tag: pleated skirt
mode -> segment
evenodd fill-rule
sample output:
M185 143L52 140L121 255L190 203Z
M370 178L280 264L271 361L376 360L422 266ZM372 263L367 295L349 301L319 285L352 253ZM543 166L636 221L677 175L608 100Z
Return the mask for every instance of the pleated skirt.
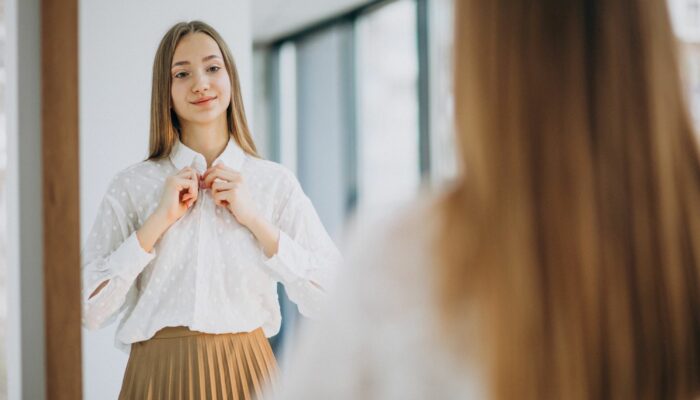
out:
M212 334L193 331L186 327L164 327L150 339L132 344L131 349L118 400L134 399L143 400L185 400L198 399L233 400L264 399L272 396L278 369L277 364L269 343L261 327L249 333Z

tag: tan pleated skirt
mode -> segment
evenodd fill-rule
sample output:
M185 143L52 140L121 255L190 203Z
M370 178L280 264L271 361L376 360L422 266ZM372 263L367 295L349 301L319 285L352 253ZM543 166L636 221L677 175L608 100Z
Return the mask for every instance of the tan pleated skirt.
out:
M263 399L272 395L277 373L277 364L268 341L261 327L248 333L212 334L194 331L182 326L162 328L151 339L132 344L119 399L158 400L182 400L201 399L232 400Z

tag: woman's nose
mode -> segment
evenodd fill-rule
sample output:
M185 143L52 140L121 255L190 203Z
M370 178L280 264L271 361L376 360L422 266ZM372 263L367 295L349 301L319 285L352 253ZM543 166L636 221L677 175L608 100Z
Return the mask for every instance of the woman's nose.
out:
M209 84L207 77L203 74L196 74L194 84L192 88L193 92L195 93L208 90Z

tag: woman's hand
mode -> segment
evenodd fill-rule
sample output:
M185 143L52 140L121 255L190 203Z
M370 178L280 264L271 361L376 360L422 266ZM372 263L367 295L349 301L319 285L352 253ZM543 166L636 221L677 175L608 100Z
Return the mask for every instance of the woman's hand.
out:
M241 174L229 168L221 163L206 170L202 177L204 184L203 188L211 188L212 192L212 196L216 205L226 207L234 216L241 225L248 227L255 222L258 216L258 210L251 196L247 186Z
M159 212L163 215L167 222L171 224L177 221L192 205L198 199L199 185L199 178L196 170L190 167L185 167L175 174L166 178L161 200L155 212Z
M164 232L186 212L197 199L199 188L199 183L197 173L193 168L186 167L175 174L166 178L164 187L160 202L154 211L137 231L137 237L142 248L147 252L151 252L155 244Z

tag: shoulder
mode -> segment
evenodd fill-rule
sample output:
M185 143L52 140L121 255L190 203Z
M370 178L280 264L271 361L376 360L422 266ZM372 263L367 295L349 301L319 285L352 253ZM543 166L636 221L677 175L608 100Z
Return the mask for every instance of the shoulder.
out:
M391 327L408 327L430 315L433 304L432 292L435 286L433 245L439 225L435 219L438 194L424 191L418 197L406 202L391 212L382 215L365 213L355 217L346 233L346 240L341 241L344 260L336 279L334 301L338 306L345 308L343 312L372 323L373 329L395 329Z
M265 159L248 156L247 160L243 168L245 173L260 178L264 178L275 181L291 184L298 181L294 173L287 167L277 162Z
M345 256L344 275L356 287L364 287L369 289L368 297L375 293L382 293L382 302L393 297L401 300L398 304L407 301L403 298L406 293L413 293L416 299L429 288L432 277L431 267L434 263L434 244L440 227L437 208L438 201L442 194L423 190L419 196L404 203L391 212L382 211L382 215L366 213L355 217L346 232L343 250Z
M300 194L304 192L298 179L292 170L282 164L272 161L260 158L248 157L248 158L242 169L243 176L249 184L262 190L283 204L293 193Z
M397 254L390 250L401 249L403 254L418 252L426 249L439 228L438 205L440 199L444 196L443 192L434 192L424 188L419 195L396 206L392 211L378 210L361 213L353 217L347 233L348 241L348 251L355 251L359 253L367 253L367 249L376 249L380 247L387 250L380 253L375 250L374 258L392 254L393 258ZM371 245L373 243L381 246Z
M127 193L131 193L136 189L140 189L151 183L160 181L170 174L171 166L167 159L162 159L158 160L145 160L133 163L118 171L111 177L108 186L108 193L113 195L120 192Z

